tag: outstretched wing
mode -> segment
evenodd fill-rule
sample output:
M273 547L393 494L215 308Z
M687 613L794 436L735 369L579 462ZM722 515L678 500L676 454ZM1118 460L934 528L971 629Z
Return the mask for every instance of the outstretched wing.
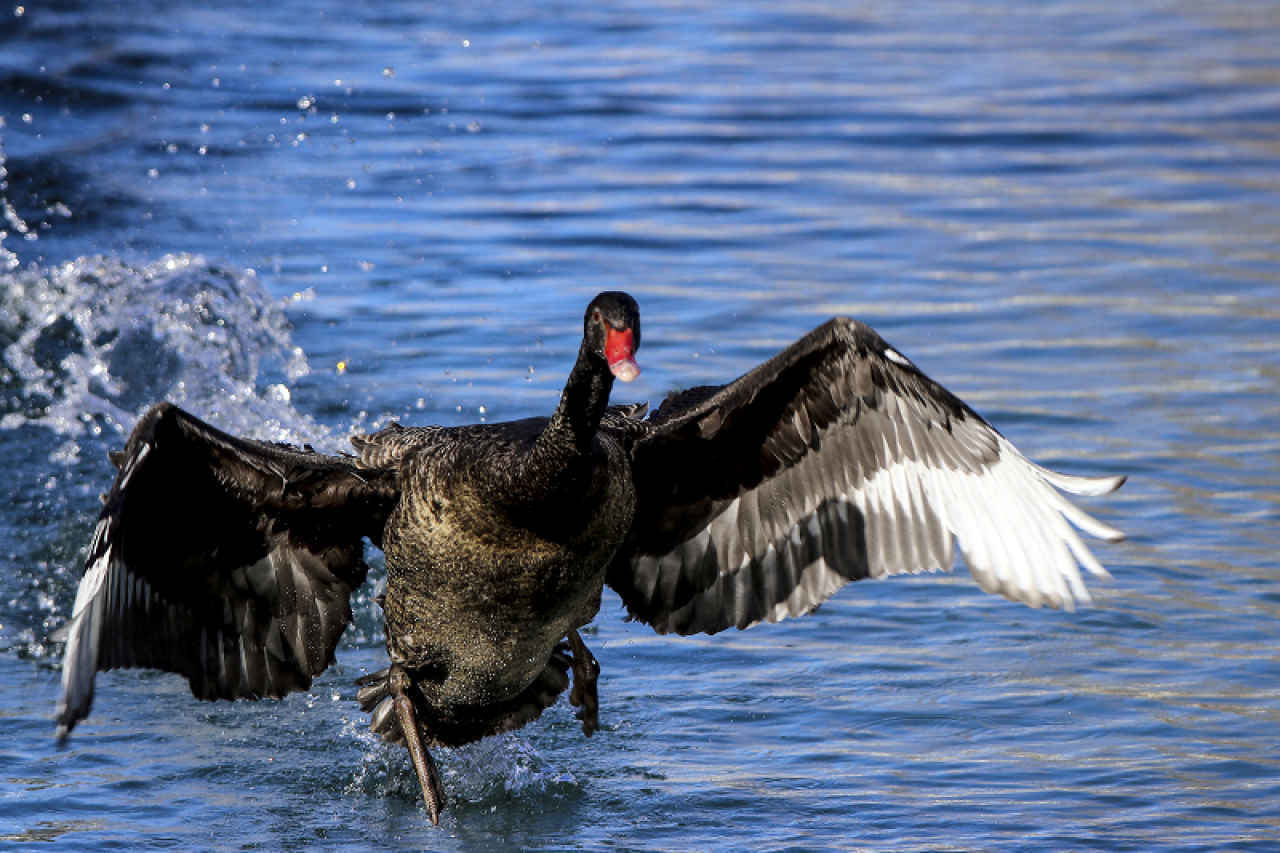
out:
M808 613L846 583L863 578L951 567L955 539L981 588L1035 606L1069 607L1090 600L1077 565L1106 574L1067 521L1091 535L1118 542L1122 533L1087 516L1058 493L1103 494L1118 488L1124 478L1083 478L1060 475L1034 465L964 403L927 377L866 325L841 317L825 324L729 386L692 389L667 401L651 419L651 431L632 451L638 510L629 538L611 565L608 580L632 615L663 633L710 633Z
M227 435L168 403L154 406L138 423L118 461L120 470L98 522L67 632L61 695L56 714L59 737L65 737L90 710L97 671L146 666L185 675L195 696L206 700L275 697L306 689L333 659L333 651L351 616L349 594L364 581L363 537L378 541L399 493L395 472L357 470L354 461Z

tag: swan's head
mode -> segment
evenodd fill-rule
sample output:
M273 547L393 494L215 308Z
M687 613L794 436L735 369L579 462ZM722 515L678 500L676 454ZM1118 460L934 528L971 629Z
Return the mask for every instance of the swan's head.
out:
M641 339L640 321L638 305L630 295L623 292L612 291L599 294L587 307L584 320L584 342L591 352L606 360L613 375L622 381L630 382L639 375L640 369L635 360L635 354L639 348Z

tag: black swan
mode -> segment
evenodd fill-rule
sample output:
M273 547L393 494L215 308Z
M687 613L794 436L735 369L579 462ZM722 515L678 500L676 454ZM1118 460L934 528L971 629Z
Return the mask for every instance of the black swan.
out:
M577 632L597 615L605 583L619 594L630 616L663 633L712 633L807 614L849 581L951 566L955 540L981 588L1035 606L1068 607L1090 600L1077 566L1107 575L1069 524L1109 542L1123 534L1087 516L1055 490L1092 495L1112 492L1124 478L1083 478L1054 473L1031 463L969 407L926 376L863 323L834 318L735 382L674 394L646 419L647 405L608 406L614 378L633 379L641 336L638 307L629 294L598 295L585 310L583 341L556 412L548 418L460 427L391 428L352 438L358 457L333 457L294 447L232 437L163 402L142 417L116 461L119 472L98 522L66 636L62 692L55 716L61 741L90 710L97 671L144 666L182 674L198 699L257 699L304 691L329 664L351 615L349 596L365 580L364 539L384 549L388 571L384 607L390 667L360 679L359 699L377 733L408 748L433 823L446 800L428 747L459 745L530 723L567 688L587 736L597 728L597 663Z

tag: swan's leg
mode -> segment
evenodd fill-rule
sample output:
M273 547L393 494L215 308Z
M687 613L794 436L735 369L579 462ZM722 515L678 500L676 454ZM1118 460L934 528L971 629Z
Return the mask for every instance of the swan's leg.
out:
M422 742L412 701L408 694L412 682L404 668L394 663L389 672L388 681L396 715L419 782L424 802L433 825L438 825L440 812L445 802L443 787L433 758Z
M581 720L584 734L589 737L599 728L598 719L598 706L597 681L600 670L598 663L575 629L570 631L567 637L573 661L573 684L570 698L571 704L578 708L577 717Z

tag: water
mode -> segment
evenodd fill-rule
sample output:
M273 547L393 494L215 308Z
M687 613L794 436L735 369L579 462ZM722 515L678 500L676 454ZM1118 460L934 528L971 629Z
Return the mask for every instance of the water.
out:
M1277 7L1269 3L578 3L182 4L37 2L0 10L0 217L0 442L8 473L0 533L0 849L736 850L1274 850L1280 847L1280 252L1280 63ZM59 652L46 636L66 619L113 449L150 399L174 398L229 430L338 449L347 433L386 421L464 423L549 412L575 352L580 310L597 290L632 291L645 312L644 375L619 398L659 400L669 389L733 378L836 312L858 316L980 410L1035 460L1077 473L1132 475L1125 489L1088 507L1132 537L1097 551L1116 579L1093 586L1097 607L1074 614L1035 611L980 594L962 573L853 585L808 619L713 638L665 639L624 621L611 595L588 639L602 663L602 732L585 741L565 704L517 734L439 755L457 804L430 828L404 753L373 738L354 702L353 678L384 661L379 620L365 588L335 665L308 694L259 704L198 704L175 677L137 671L102 675L93 715L62 752L51 741Z

